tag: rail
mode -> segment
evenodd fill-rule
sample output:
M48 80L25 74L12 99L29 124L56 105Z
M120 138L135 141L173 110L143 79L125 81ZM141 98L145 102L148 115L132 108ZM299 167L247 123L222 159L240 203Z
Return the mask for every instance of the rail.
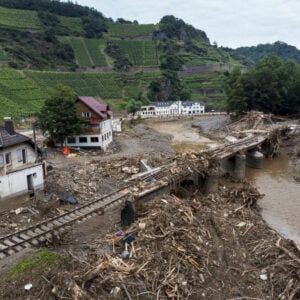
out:
M124 198L131 194L130 188L135 185L132 183L92 201L79 206L74 209L26 228L4 236L0 237L0 259L1 259L14 254L24 249L32 246L36 246L40 243L45 241L53 236L69 227L74 223L83 221L98 214L104 214L108 208L121 204ZM231 144L225 145L218 149L212 150L212 154L214 157L223 158L238 151L260 144L267 139L267 136L254 136L236 142ZM174 174L170 175L169 169L172 164L169 164L161 167L159 171L152 174L146 175L137 180L141 181L145 188L153 183L158 183L165 180L167 177L167 183L170 184L179 176L185 176L185 174Z

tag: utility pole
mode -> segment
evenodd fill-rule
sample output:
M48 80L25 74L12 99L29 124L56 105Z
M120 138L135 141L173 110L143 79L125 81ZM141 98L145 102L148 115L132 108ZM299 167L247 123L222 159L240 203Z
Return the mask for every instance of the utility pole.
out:
M33 133L34 147L35 153L37 157L37 150L36 135L36 128L34 122L33 124Z

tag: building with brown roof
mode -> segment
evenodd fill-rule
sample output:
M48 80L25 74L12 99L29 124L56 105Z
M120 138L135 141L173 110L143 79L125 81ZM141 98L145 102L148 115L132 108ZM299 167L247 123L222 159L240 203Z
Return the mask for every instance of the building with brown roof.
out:
M72 137L68 137L65 142L66 146L74 147L91 148L96 148L106 150L108 146L113 140L113 135L112 124L113 114L110 109L109 105L99 103L95 98L86 96L78 96L76 103L79 111L86 121L87 125L87 130L83 133L77 136Z

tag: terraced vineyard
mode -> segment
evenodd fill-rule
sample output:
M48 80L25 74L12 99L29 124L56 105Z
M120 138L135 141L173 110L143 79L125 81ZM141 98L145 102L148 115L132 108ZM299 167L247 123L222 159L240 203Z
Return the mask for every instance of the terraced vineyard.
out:
M60 23L60 25L68 29L70 33L71 33L74 35L82 35L84 32L82 25L81 19L80 18L72 17L58 16Z
M120 99L124 97L128 97L133 95L137 95L139 92L143 92L148 85L159 73L157 72L152 72L133 74L124 74L115 72L95 73L83 73L61 72L25 71L26 76L33 80L38 85L42 88L55 87L60 84L66 85L70 87L79 95L101 97L105 99Z
M186 85L192 92L191 99L193 100L204 101L207 109L224 110L225 104L225 96L223 92L222 81L222 72L211 72L206 74L193 76L186 76L181 78Z
M102 49L104 50L106 42L104 41L106 40L89 39L85 39L84 41L87 49L91 58L93 62L93 65L98 67L107 66L106 60L101 50Z
M72 38L68 39L74 51L75 56L75 60L77 64L81 67L92 67L93 64L88 54L88 52L84 43L84 40L81 38Z
M159 75L160 77L160 72L142 72L132 75L127 75L124 80L125 84L124 85L123 93L125 97L134 97L134 98L138 97L138 96L141 91L145 91L150 83L152 81L158 77Z
M241 66L240 62L239 62L235 60L226 52L217 47L213 47L205 43L197 41L194 41L195 45L197 46L204 51L206 51L206 55L205 53L197 55L192 53L186 53L182 54L182 58L184 59L186 67L187 66L211 65L225 64L229 64L239 66Z
M156 45L154 41L132 41L120 40L118 41L113 41L111 42L117 45L118 45L121 50L134 65L139 66L158 66L159 63L158 58Z
M154 31L156 30L156 26L153 24L134 24L114 23L109 23L108 26L108 35L114 37L134 37L147 36L151 36Z
M64 37L66 38L61 38L61 40L71 45L74 51L76 63L82 68L93 67L102 67L107 66L105 58L101 51L105 46L105 40L91 39L78 38Z
M0 48L0 62L2 61L6 61L10 60L10 58L1 46Z
M151 81L159 75L159 72L142 72L135 74L124 74L115 72L95 73L56 72L28 71L20 72L13 69L5 68L0 68L0 117L9 116L16 118L31 116L35 114L41 107L44 101L48 96L49 88L53 88L60 84L70 86L78 95L82 95L98 97L102 97L106 102L117 104L115 100L127 97L137 96L141 92L143 93Z
M28 10L12 9L0 7L0 26L10 27L20 29L28 29L41 30L42 28L38 15L36 11ZM70 17L58 16L61 26L66 28L68 31L74 35L81 35L85 32L82 27L82 23L80 18Z
M37 12L28 10L10 9L2 7L0 7L0 26L4 26L23 29L41 29L41 25L39 19L37 15Z
M2 68L0 71L0 117L9 116L16 118L30 116L35 112L39 110L47 96L47 93L38 87L38 85L33 81L27 78L19 72L12 69Z

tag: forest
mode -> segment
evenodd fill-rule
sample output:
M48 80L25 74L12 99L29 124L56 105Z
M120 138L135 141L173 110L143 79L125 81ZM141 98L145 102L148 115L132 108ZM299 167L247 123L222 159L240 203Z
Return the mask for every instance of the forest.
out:
M252 68L243 74L239 68L235 68L231 73L225 72L224 88L227 98L227 112L233 112L238 115L246 112L250 110L255 110L281 115L292 115L299 114L300 110L300 66L291 60L285 61L275 56L270 56L262 59Z
M266 56L270 56L275 55L283 59L283 60L287 60L290 59L298 63L300 63L300 52L295 46L289 45L283 42L279 41L276 42L271 44L260 44L256 46L248 47L241 47L236 49L235 51L241 55L246 57L251 60L255 62Z

